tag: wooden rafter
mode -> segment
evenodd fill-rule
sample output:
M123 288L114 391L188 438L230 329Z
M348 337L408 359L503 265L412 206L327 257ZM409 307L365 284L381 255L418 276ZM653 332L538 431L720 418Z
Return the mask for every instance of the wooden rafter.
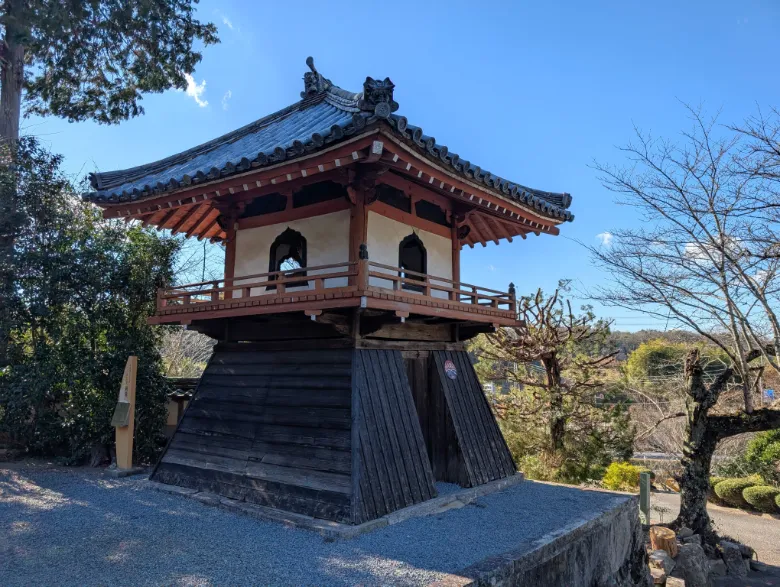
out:
M176 234L181 230L184 225L200 206L194 203L184 214L180 219L171 229L172 234Z
M382 161L400 173L408 176L415 177L417 181L450 194L458 200L468 202L494 214L526 224L532 228L552 234L558 234L558 230L555 226L558 222L554 220L546 219L529 210L524 206L515 202L509 202L504 198L492 194L483 188L474 186L471 181L455 178L452 174L440 170L431 163L404 151L409 151L408 147L401 144L392 137L387 137L399 146L400 150L393 145L385 149Z
M505 225L497 219L493 217L484 217L483 219L493 231L499 239L504 238L511 242L512 242L512 237L511 233L507 229Z
M160 231L166 228L166 224L172 219L175 214L179 211L178 208L172 208L168 213L164 215L162 219L157 223L157 230Z
M478 224L480 228L480 232L490 240L491 240L497 245L499 244L499 240L493 231L488 225L483 216L479 215L474 215L473 219L474 223Z
M482 233L479 226L475 221L474 217L473 215L470 219L471 233L474 238L474 243L480 243L483 247L486 246L487 239Z
M218 213L200 233L197 238L200 241L204 239L217 222L219 217Z
M185 237L190 238L194 234L195 234L198 228L208 217L213 211L216 211L218 216L219 211L214 208L210 206L202 205L201 208L205 208L204 213L197 217L193 223L190 229L186 232Z

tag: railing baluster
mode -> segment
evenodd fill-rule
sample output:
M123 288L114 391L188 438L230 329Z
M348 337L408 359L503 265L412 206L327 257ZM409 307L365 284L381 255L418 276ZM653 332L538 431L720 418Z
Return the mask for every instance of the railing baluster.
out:
M320 290L324 289L324 280L321 278L315 278L315 285L314 289L316 290Z

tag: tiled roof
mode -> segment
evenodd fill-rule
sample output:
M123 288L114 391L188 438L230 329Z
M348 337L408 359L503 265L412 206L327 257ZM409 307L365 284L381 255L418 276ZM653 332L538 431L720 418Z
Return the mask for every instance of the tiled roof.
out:
M138 200L172 191L178 188L213 180L298 157L318 150L361 132L371 125L386 124L395 135L416 146L419 153L465 177L548 216L563 220L573 220L573 215L568 210L572 197L566 193L553 193L532 189L499 177L462 158L424 133L422 128L409 124L406 118L394 113L399 105L391 99L394 86L388 78L382 81L367 78L363 93L352 93L337 87L317 72L310 57L306 62L312 70L304 75L305 90L300 101L282 110L204 144L156 162L124 170L90 174L93 191L85 194L85 198L101 205Z

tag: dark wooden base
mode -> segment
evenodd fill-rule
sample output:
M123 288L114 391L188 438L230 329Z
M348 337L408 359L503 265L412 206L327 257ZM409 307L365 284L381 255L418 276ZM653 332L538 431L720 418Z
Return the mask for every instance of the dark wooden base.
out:
M466 353L457 343L414 342L401 351L397 341L385 341L384 348L365 348L347 339L337 339L343 348L332 348L335 341L287 341L282 349L279 342L219 343L178 427L152 475L152 480L220 494L232 498L338 522L359 524L436 496L435 479L470 487L515 474L515 467Z

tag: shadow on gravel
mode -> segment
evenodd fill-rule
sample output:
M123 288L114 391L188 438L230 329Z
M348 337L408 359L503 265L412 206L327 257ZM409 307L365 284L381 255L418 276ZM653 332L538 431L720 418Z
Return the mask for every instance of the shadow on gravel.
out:
M327 542L316 533L240 516L184 498L152 491L139 478L111 479L98 470L81 469L45 470L0 469L0 586L39 584L84 585L326 584L331 585L382 584L418 585L433 582L490 556L501 554L533 541L584 516L608 509L614 502L616 495L527 481L507 491L482 498L471 506L390 526L348 541Z

